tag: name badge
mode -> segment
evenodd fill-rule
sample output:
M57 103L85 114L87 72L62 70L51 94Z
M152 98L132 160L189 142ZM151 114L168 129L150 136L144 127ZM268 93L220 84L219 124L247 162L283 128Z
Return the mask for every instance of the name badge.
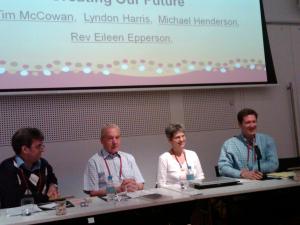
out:
M38 180L39 182L39 177L37 175L33 174L31 174L29 178L30 182L36 186L37 186Z

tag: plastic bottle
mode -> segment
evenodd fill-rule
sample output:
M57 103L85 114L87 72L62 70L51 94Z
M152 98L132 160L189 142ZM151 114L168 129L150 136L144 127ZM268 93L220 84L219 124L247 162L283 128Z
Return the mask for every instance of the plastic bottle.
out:
M106 187L106 191L107 201L114 201L116 191L113 183L112 176L108 176Z
M188 166L187 174L186 175L186 179L189 181L194 180L195 177L194 176L193 170L192 170L191 166Z

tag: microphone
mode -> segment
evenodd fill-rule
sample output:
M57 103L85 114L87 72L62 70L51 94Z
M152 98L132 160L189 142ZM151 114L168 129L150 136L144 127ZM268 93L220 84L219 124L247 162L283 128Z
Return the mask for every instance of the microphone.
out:
M256 145L255 144L254 149L258 160L262 159L261 151L260 150L258 146Z
M258 171L261 172L260 163L260 161L262 158L261 152L258 146L255 144L254 148L256 155L258 163Z
M256 143L256 137L254 134L253 139L254 151L255 151L257 159L260 160L262 157L260 149Z

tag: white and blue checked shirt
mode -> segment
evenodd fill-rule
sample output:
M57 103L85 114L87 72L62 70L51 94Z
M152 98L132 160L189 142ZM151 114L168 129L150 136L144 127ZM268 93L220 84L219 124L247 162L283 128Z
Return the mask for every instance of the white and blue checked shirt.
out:
M91 157L88 162L84 174L84 191L96 191L100 189L104 189L106 186L107 177L109 176L109 172L104 159L106 159L107 164L114 181L117 182L119 180L120 166L120 156L122 163L121 179L132 177L136 180L137 183L143 183L145 182L133 156L131 154L119 151L117 154L112 155L103 149Z
M242 134L239 135L226 140L222 147L219 159L218 164L220 175L225 176L231 177L240 178L241 169L258 170L258 165L253 146L248 150L246 139L245 139ZM260 161L261 172L265 173L272 172L276 171L279 165L276 147L274 140L269 136L261 133L257 133L255 138L256 144L259 148L261 152L262 158ZM248 151L250 152L248 156Z

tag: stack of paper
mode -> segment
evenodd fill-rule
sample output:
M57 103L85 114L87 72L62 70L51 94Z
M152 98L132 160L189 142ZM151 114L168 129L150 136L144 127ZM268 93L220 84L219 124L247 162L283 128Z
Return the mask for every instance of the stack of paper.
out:
M295 172L294 171L290 171L288 172L279 172L269 173L268 172L267 177L276 178L287 178L285 179L289 178L293 178L295 176Z

